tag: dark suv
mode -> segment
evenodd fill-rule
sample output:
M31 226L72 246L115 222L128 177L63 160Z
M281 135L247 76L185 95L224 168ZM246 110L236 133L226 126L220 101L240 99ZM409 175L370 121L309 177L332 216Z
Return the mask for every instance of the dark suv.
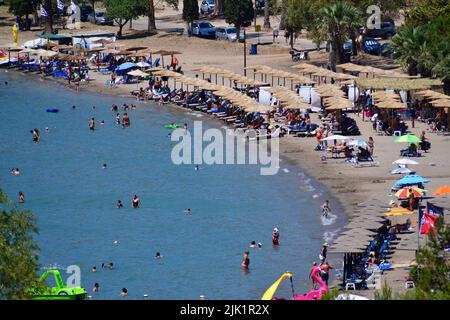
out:
M88 5L83 5L83 4L79 6L80 10L80 18L81 22L87 22L88 20L88 15L92 14L94 10L93 9L92 7Z
M380 37L384 39L388 39L392 38L392 36L396 34L396 30L395 26L393 22L382 22L380 27L382 28L378 29L366 29L366 35L372 37Z

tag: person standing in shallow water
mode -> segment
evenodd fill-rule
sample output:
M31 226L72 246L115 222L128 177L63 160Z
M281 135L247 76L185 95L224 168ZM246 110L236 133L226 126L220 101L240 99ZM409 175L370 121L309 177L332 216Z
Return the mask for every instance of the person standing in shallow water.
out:
M138 196L136 195L134 195L134 197L132 201L132 207L135 208L139 208L140 206L140 200Z
M279 239L280 233L279 235L279 230L278 228L274 228L272 234L272 244L275 245L279 245Z
M95 119L93 118L91 118L89 122L89 129L91 130L95 130Z
M130 121L129 117L127 113L124 113L123 115L123 119L122 121L123 127L128 126L130 126Z
M247 270L249 269L250 260L249 257L249 251L245 251L244 253L243 260L241 264L242 269Z
M23 193L23 192L20 191L19 194L19 203L25 203L25 197Z

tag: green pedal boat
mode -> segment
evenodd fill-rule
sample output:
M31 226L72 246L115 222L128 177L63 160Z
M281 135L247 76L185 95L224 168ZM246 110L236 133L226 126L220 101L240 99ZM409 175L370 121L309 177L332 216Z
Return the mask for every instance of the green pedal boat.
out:
M59 270L53 269L49 269L40 277L39 282L44 283L48 277L53 274L56 286L46 288L40 291L33 290L33 300L82 300L86 299L87 293L85 289L80 287L67 287L64 283L61 276Z

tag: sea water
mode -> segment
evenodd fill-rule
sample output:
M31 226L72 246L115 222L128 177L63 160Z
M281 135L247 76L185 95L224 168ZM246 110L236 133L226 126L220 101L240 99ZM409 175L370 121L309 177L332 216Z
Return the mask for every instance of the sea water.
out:
M317 261L324 236L335 230L337 226L322 226L320 204L329 196L324 188L303 174L299 168L290 166L282 158L278 175L261 176L259 165L202 165L197 172L192 165L173 165L170 155L174 144L167 135L171 132L162 126L171 122L192 125L194 120L203 120L203 129L223 127L223 123L198 113L150 103L139 103L130 99L84 92L78 93L39 77L0 70L0 103L2 114L0 129L0 187L16 202L20 191L24 192L27 201L19 207L31 210L37 218L39 233L35 238L40 247L40 263L43 269L58 266L66 279L65 267L76 264L81 270L81 285L96 299L142 299L145 294L151 299L197 299L202 294L208 299L259 299L268 287L286 271L292 271L295 291L301 294L311 289L308 274L312 261ZM116 113L109 110L114 103L118 105L136 103L137 110L128 110L132 126L124 129L114 124ZM244 250L250 250L250 271L244 273L240 266ZM280 229L280 247L272 247L271 235L274 226ZM277 292L277 296L289 298L292 291L287 280ZM141 198L141 209L131 209L131 199L135 193ZM41 130L41 141L35 144L29 131L35 128ZM95 117L97 129L93 132L87 128L90 117ZM262 242L262 249L249 249L250 241ZM102 269L100 264L113 262L114 270ZM17 166L22 173L18 176L12 176L10 169ZM128 289L129 297L119 297L123 287ZM59 108L60 113L47 113L46 108ZM95 282L101 286L98 293L91 292ZM115 205L120 198L125 208L116 209ZM192 208L192 214L184 214L184 208ZM162 259L154 259L156 251L161 253ZM97 267L97 273L90 272L93 266ZM108 169L101 169L104 162Z

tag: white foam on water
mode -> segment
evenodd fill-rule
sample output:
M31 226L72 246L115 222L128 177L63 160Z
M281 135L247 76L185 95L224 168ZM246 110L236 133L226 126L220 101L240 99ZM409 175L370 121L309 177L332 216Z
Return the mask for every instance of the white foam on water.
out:
M289 170L286 168L285 168L282 170L286 173L289 173Z
M300 188L304 191L308 192L312 192L316 190L313 186L309 185L304 185Z
M333 213L328 213L328 215L326 217L321 214L321 219L322 225L326 226L329 225L334 224L337 218L337 215L331 214Z
M317 194L315 194L311 197L315 199L319 197L319 195Z
M328 231L324 232L323 237L324 242L332 242L332 240L334 240L340 230L341 229L337 229L333 231Z

